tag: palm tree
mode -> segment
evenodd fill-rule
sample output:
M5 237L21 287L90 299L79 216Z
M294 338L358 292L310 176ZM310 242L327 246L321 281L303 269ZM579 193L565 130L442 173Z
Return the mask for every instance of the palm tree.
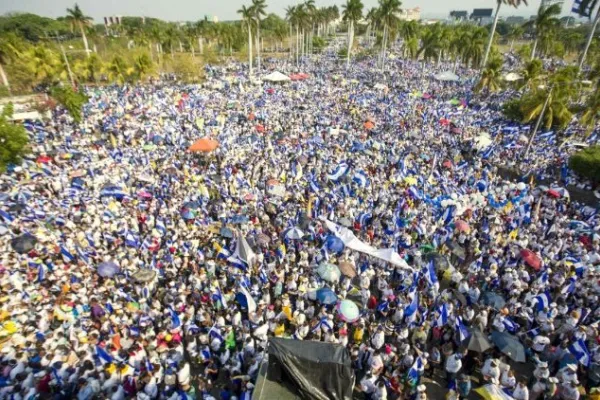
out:
M401 0L379 0L379 16L383 24L383 36L382 40L381 63L381 68L382 72L384 71L386 58L386 54L387 46L390 34L389 33L390 28L396 24L398 20L397 14L401 11Z
M88 58L79 61L75 63L73 67L73 71L79 80L90 82L91 81L96 82L99 75L103 68L103 64L101 59L97 53L93 53Z
M585 61L588 52L593 39L595 35L596 29L600 20L600 7L598 7L593 23L588 35L584 49L580 58L579 65L579 69L581 70ZM591 11L598 5L598 0L583 0L579 2L579 10L576 12L581 16L591 16ZM586 10L590 11L588 15Z
M531 59L535 58L536 49L538 44L538 41L548 35L552 30L560 25L560 21L557 17L561 11L561 4L554 4L550 6L544 6L542 3L534 20L529 21L523 25L524 27L533 28L535 36L535 38L532 49Z
M520 89L524 89L525 88L531 90L536 88L539 86L543 71L543 65L542 61L538 59L534 59L527 63L522 71L523 80Z
M192 25L187 25L185 29L185 35L188 40L188 44L189 44L193 59L194 57L195 59L195 52L194 43L196 40L197 34L198 32L196 26Z
M523 36L524 32L524 30L522 26L518 25L513 25L507 35L507 39L511 40L510 41L510 50L508 51L512 52L514 45L515 41L519 39Z
M438 22L437 24L432 25L423 30L421 37L421 45L417 52L417 58L422 55L424 60L435 59L437 58L442 47L443 26Z
M119 55L115 55L111 61L104 66L104 72L111 83L123 84L126 78L133 70L127 66L123 58Z
M252 30L254 15L254 11L250 8L245 6L241 6L243 7L237 11L242 17L242 23L246 28L248 32L248 43L249 65L249 74L250 78L253 74L252 59Z
M60 63L58 54L47 47L42 45L38 45L30 48L25 55L26 63L28 69L32 75L36 83L51 83L57 76L59 72Z
M590 134L594 129L599 121L600 109L600 91L595 90L592 95L588 98L585 111L581 118L581 122L587 129L587 133Z
M164 42L165 46L169 48L171 54L171 58L174 59L174 46L176 41L178 41L179 37L179 36L178 32L176 28L173 24L170 24L164 33L163 40L163 44Z
M378 10L375 8L370 8L365 17L368 23L366 35L367 39L367 45L370 45L371 43L372 30L374 29L377 23L378 19L378 13L377 15Z
M257 58L257 68L259 72L261 68L261 41L260 43L261 38L260 29L261 17L267 15L266 10L267 6L266 4L266 0L252 0L251 10L256 21L257 30L256 31L256 40L257 46L256 44Z
M164 37L164 31L158 26L156 25L151 28L150 33L150 37L152 41L156 43L156 48L160 60L160 55L162 52L162 44Z
M494 37L499 16L499 12L502 4L506 4L512 6L516 8L522 3L527 5L527 0L496 0L497 4L496 10L493 23L484 57L481 65L487 65L487 63L493 41Z
M10 87L7 75L2 65L6 65L11 62L12 62L22 55L20 39L13 33L7 33L0 37L0 75L2 79L3 85L10 91Z
M486 28L474 26L468 26L461 37L462 46L459 45L457 49L458 53L462 55L462 58L465 65L470 65L474 68L479 66L484 56L484 49L487 33Z
M486 67L483 71L480 79L474 89L477 93L485 89L488 92L494 92L500 90L502 82L501 71L503 62L501 57L492 57L489 61Z
M306 26L307 26L308 32L305 39L306 49L306 54L312 54L312 36L314 28L314 24L315 16L317 9L315 5L315 0L306 0L303 4L302 10L304 11L304 18Z
M146 53L142 53L134 59L134 63L133 68L134 72L138 79L143 81L145 77L151 73L153 68L153 64L151 59Z
M293 29L296 24L296 7L294 6L290 6L285 9L286 13L286 19L288 22L290 30L290 36L289 34L290 40L289 44L290 50L290 57L292 57L292 50L294 47L292 44L291 39L293 36Z
M348 25L348 32L347 43L348 47L347 54L347 68L350 64L350 57L353 43L354 33L354 24L359 21L362 17L362 13L363 5L361 0L347 0L346 4L342 6L343 10L343 19Z
M90 52L87 39L84 28L92 23L92 18L84 14L76 2L73 9L67 8L67 12L68 14L65 19L68 21L72 29L77 26L80 30L84 44L85 50L88 57L90 56Z

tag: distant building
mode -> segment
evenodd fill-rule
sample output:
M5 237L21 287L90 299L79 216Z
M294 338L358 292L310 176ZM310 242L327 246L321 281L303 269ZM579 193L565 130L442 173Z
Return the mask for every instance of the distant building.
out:
M409 21L417 21L421 19L421 11L420 7L415 7L417 8L407 9L402 9L397 15L397 16L400 20Z
M490 23L492 20L493 9L489 8L489 9L485 8L487 9L474 9L471 15L470 14L470 19L477 22L480 25L484 25Z
M525 18L521 16L510 16L505 19L505 21L506 23L511 24L522 24L525 22Z
M108 26L115 25L120 25L121 23L121 16L110 16L108 17L104 17L104 25L108 27Z
M454 20L459 21L463 21L467 19L468 17L468 11L464 10L461 10L459 11L454 10L450 12L450 17Z

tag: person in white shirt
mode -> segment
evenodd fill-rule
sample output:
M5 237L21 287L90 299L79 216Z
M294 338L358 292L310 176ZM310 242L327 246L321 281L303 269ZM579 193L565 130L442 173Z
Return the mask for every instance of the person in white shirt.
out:
M446 380L449 382L454 380L462 367L462 360L461 362L462 355L458 353L454 353L447 358L445 366L446 374Z
M516 400L529 400L529 391L526 382L520 381L517 385L512 394L512 397Z
M484 365L481 370L481 372L485 380L490 381L493 379L495 379L499 380L500 376L500 370L498 366L498 363L496 359L490 358L492 359L487 359L484 363Z
M544 352L546 348L550 343L550 339L547 337L542 335L538 335L534 338L533 342L532 347L535 352L540 353Z

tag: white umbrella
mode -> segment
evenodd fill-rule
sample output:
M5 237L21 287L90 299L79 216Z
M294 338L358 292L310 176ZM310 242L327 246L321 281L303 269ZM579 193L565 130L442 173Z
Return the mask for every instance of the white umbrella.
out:
M487 148L492 142L492 140L489 135L485 134L481 134L481 135L475 138L474 141L474 145L477 150L481 150Z
M444 71L446 72L439 73L433 76L436 80L445 81L457 81L460 79L457 75L450 71Z
M514 72L510 72L504 76L504 80L511 82L517 81L523 79L523 76L519 74Z
M286 75L278 71L276 71L272 73L264 77L263 76L263 81L276 82L284 82L291 81L291 79Z
M295 228L291 228L286 234L286 237L287 239L296 240L302 239L303 235L304 237L304 232L297 227L293 227Z

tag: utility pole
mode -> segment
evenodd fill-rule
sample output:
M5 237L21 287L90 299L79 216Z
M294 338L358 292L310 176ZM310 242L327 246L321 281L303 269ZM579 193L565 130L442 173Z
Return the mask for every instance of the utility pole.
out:
M522 158L524 159L527 155L530 150L533 141L538 130L547 107L553 90L553 86L551 86L549 92L547 96L540 114L537 119L536 124L529 139L527 146L524 153L523 154Z

